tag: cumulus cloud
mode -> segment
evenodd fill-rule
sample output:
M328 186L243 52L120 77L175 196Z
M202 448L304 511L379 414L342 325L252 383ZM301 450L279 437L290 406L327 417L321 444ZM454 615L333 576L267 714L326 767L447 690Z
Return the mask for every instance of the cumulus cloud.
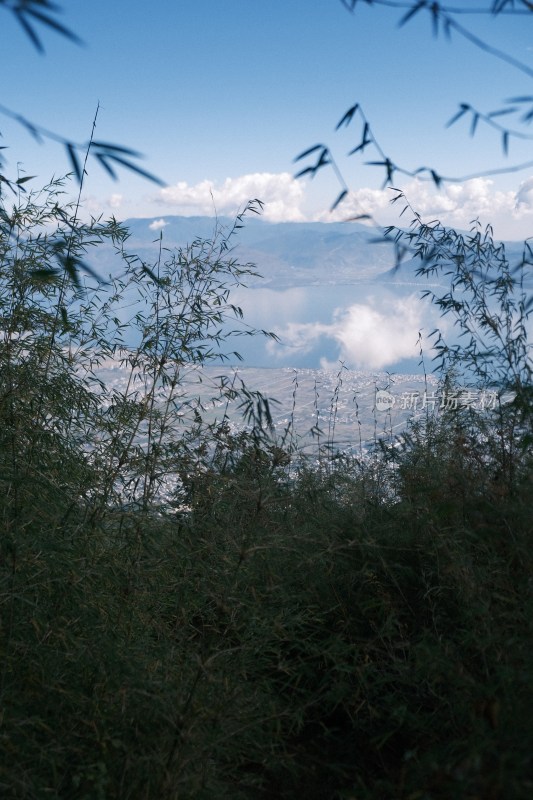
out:
M331 327L331 334L340 344L340 358L348 363L352 363L363 369L381 369L405 358L411 358L417 355L417 332L422 326L423 311L419 297L414 295L405 299L391 301L379 310L371 305L354 304L339 314Z
M89 213L115 212L119 207L122 214L134 217L159 215L163 206L166 212L185 216L225 214L233 216L241 210L247 201L257 198L265 203L263 218L272 222L341 221L361 215L370 215L381 225L407 225L410 220L409 214L399 215L403 207L400 203L390 204L395 192L390 190L365 187L353 188L332 214L327 210L338 188L334 185L325 191L318 182L296 179L289 173L258 172L227 178L223 181L205 180L192 184L182 181L159 190L157 194L134 202L120 194L113 194L103 205L94 198L86 198L85 207ZM472 220L479 219L482 225L492 224L497 238L520 239L530 236L533 228L533 176L529 176L512 190L500 190L495 181L488 178L476 178L460 184L444 184L438 191L431 181L412 179L400 185L411 205L427 222L437 219L447 226L469 231Z
M162 229L168 225L169 223L162 218L161 219L155 220L148 226L150 230L157 231Z
M516 202L515 208L519 211L533 211L533 176L532 176L521 183L515 198Z
M327 324L316 322L302 323L290 322L282 328L277 327L275 331L280 338L280 343L273 340L266 341L266 349L269 354L275 357L281 357L286 355L287 348L297 353L299 356L304 355L312 351L319 343L320 339L324 336L330 337L332 330L332 326Z
M305 184L296 180L288 173L253 173L234 178L229 177L220 184L207 180L191 185L183 181L162 189L155 199L160 203L172 207L174 212L184 215L203 214L211 215L215 212L232 215L239 211L247 201L257 198L265 203L263 215L265 219L275 222L280 221L300 222L305 220L301 207L304 198Z
M304 355L319 347L324 338L336 342L338 349L337 361L342 360L351 368L378 370L391 366L404 359L413 358L419 356L418 332L425 328L434 328L436 324L430 324L428 307L421 302L417 293L404 298L384 297L380 294L379 301L371 298L367 304L354 304L347 308L336 311L331 322L290 323L276 331L281 340L281 344L271 341L267 345L268 352L274 357L286 356L286 349L290 348L299 355ZM331 367L329 363L324 362L324 367ZM443 332L446 326L440 322Z
M379 189L367 187L353 188L332 214L327 209L333 197L326 195L313 183L306 180L297 180L288 172L279 173L259 172L224 179L220 182L206 180L193 184L182 181L160 190L152 200L155 208L165 206L177 214L192 215L237 214L250 199L257 198L265 202L263 218L272 222L341 221L362 215L369 215L382 225L407 225L410 220L408 212L400 217L401 203L391 204L394 192L389 189ZM438 191L432 182L416 179L406 181L401 187L412 207L426 221L437 219L447 226L469 231L472 220L479 219L482 226L492 224L497 238L524 238L530 235L533 218L533 176L523 181L517 189L505 191L497 188L495 181L489 178L475 178L460 184L444 184Z
M512 224L524 220L527 215L533 215L533 176L522 183L517 192L496 190L493 180L486 178L476 178L460 184L447 184L438 190L430 182L418 180L409 181L402 188L412 208L427 221L438 219L445 225L468 230L473 219L479 219L482 225L493 224L497 235L502 237L516 235ZM411 220L407 212L400 220L399 215L404 206L401 202L391 205L391 199L396 195L390 189L380 190L362 188L350 192L346 199L331 216L323 212L320 217L323 221L340 220L363 214L369 214L381 224L406 224Z

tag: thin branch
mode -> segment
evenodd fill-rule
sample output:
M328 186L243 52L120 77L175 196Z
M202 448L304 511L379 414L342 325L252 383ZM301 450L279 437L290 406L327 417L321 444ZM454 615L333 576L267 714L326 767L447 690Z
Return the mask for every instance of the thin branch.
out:
M513 7L509 8L506 3L499 3L493 2L491 6L486 8L460 8L426 0L417 0L417 2L395 2L395 0L363 0L366 6L392 8L398 10L407 10L407 14L402 18L400 24L404 24L419 12L424 11L428 12L432 18L433 29L436 36L438 29L438 20L442 22L445 33L449 35L451 29L475 46L496 58L523 72L533 78L533 69L519 60L499 49L488 44L458 22L453 18L458 15L515 16L533 15L533 3L523 1L523 8L517 9ZM343 6L353 13L359 0L340 0Z
M47 140L53 141L61 145L65 150L78 182L81 182L82 173L78 154L85 154L90 150L91 154L113 179L118 179L112 166L120 166L141 176L163 187L166 183L156 176L140 167L130 159L144 158L139 152L127 147L105 142L77 143L39 124L32 122L22 115L0 104L0 114L13 120L26 129L31 136L40 144ZM11 181L0 175L0 183L11 185ZM4 162L0 155L0 167Z

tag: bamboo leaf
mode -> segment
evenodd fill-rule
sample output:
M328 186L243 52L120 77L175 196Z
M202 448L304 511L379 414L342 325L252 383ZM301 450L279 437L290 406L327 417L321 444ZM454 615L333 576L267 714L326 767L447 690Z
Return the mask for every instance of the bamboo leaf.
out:
M142 154L130 148L106 142L96 141L93 140L91 143L92 148L106 151L106 153L119 153L124 155L128 155L132 157L142 157Z
M335 130L337 130L344 125L348 126L360 106L357 103L349 109L344 115L337 125Z
M450 119L446 125L446 127L449 127L459 120L466 112L470 110L470 105L465 103L461 103L459 107L459 111Z
M26 8L23 13L25 13L40 21L44 25L54 30L77 44L82 44L82 40L78 36L65 26L50 16L39 11L34 8Z
M510 0L494 0L490 10L492 14L497 15L502 11L503 11L508 4ZM511 0L511 4L515 1Z
M39 53L44 54L44 48L39 38L31 26L26 20L23 14L20 10L16 9L14 11L17 20L36 49Z
M163 187L166 185L164 181L148 171L143 169L127 160L117 156L112 155L108 156L116 163L118 163L126 169L139 175Z
M426 0L419 0L402 18L399 23L397 27L401 27L404 25L417 13L422 9L427 6Z
M142 263L141 265L141 269L147 276L157 284L160 284L160 280L155 274L146 264Z
M117 180L117 174L113 169L107 162L106 156L100 153L94 153L95 157L103 168L113 180Z
M363 135L361 143L347 154L350 156L360 151L363 152L366 147L374 141L371 135L369 137L370 129L368 123L365 122L365 125L363 131Z
M318 144L304 151L294 158L294 162L296 162L310 155L320 149L322 149L325 147L321 144Z
M498 110L491 112L489 112L487 116L491 119L497 117L514 113L518 111L518 107L516 106L511 106L507 108Z
M23 126L38 143L42 143L43 139L38 129L35 125L25 118L18 114L16 117L17 122Z
M430 170L431 176L434 183L437 188L441 188L440 187L442 183L442 179L434 170Z
M16 185L20 186L31 180L35 178L37 176L26 176L22 178L20 178L16 181Z
M308 167L304 169L303 169L294 175L295 179L300 178L306 175L306 174L310 174L312 178L313 177L314 177L316 170L314 167Z
M68 329L70 327L67 313L66 309L64 305L61 305L60 309L60 313L64 327L64 328Z
M49 268L43 268L39 269L31 270L29 274L37 280L44 282L51 282L53 279L58 277L60 273L57 269Z
M430 7L432 19L432 26L433 36L436 38L438 35L439 30L440 14L440 8L438 3L434 2Z
M80 286L80 281L78 273L78 267L81 263L76 257L69 255L58 254L57 258L61 266L78 289Z
M348 194L348 189L343 189L338 196L333 204L330 209L330 213L331 211L332 213Z
M74 146L70 143L66 141L65 145L69 158L77 179L80 184L83 178L82 171Z
M502 147L504 155L508 156L509 131L503 131L502 136Z

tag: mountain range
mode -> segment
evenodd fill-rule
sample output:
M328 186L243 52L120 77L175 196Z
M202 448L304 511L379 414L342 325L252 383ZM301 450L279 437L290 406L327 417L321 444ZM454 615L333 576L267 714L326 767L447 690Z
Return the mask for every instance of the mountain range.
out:
M263 287L286 288L299 285L313 285L373 280L389 271L395 261L390 244L376 241L377 236L374 230L357 223L270 223L257 218L245 218L244 225L230 240L235 257L242 263L253 263L262 277L248 283ZM166 216L161 219L129 219L124 222L130 233L126 246L127 251L137 254L149 263L156 259L161 235L163 247L170 249L184 247L198 239L213 239L216 224L225 231L231 230L234 220L228 217L215 218L202 216L194 217ZM109 269L112 262L111 251L101 247L96 267Z
M317 222L301 223L272 223L250 214L243 220L243 225L230 240L234 247L234 254L240 262L255 264L262 277L248 284L271 288L286 288L294 286L345 283L392 278L397 282L413 282L419 263L407 258L400 270L394 271L395 257L392 243L384 242L378 230L356 222L332 223ZM161 218L138 218L125 220L124 224L130 232L127 248L129 252L136 253L149 263L156 259L161 235L163 247L171 249L188 245L197 239L212 239L217 226L225 231L231 230L234 220L229 217L194 216L190 217L167 215ZM505 243L509 259L519 260L523 244L518 242ZM99 262L103 267L109 260L100 254Z

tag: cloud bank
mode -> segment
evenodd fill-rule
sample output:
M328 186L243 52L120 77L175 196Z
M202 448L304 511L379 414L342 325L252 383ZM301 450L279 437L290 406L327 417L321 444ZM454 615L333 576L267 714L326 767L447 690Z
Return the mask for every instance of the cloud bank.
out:
M303 183L295 180L289 173L253 173L234 178L227 178L220 185L208 179L194 185L181 181L174 185L161 189L157 197L157 202L171 208L173 213L188 215L236 214L250 200L257 198L265 203L263 218L273 222L285 221L300 222L306 220L301 208L304 199L305 187Z
M367 213L382 225L394 224L405 225L410 221L409 213L399 217L403 204L390 205L395 193L389 189L354 188L332 214L327 210L332 198L310 181L296 179L287 172L279 173L259 172L235 177L229 177L221 182L205 180L193 185L183 181L160 190L153 200L157 207L165 206L169 213L184 215L236 214L251 199L258 198L265 203L263 218L272 222L341 221ZM503 191L496 188L493 180L486 178L476 178L461 184L446 184L438 192L432 182L411 180L401 186L412 207L427 221L438 219L447 226L469 230L472 220L479 219L483 226L492 223L496 236L502 238L524 238L533 232L533 176L522 181L515 191Z
M426 221L437 219L449 227L469 230L473 220L479 219L482 225L493 224L495 235L502 238L521 238L533 234L533 176L521 183L516 191L502 191L495 188L494 181L487 178L476 178L460 184L447 184L438 191L431 183L413 179L401 187L411 207ZM406 204L400 201L392 206L390 201L396 194L389 189L381 190L363 188L349 192L345 201L333 214L321 213L320 219L339 220L363 214L369 214L381 224L393 224L404 226L410 222L412 215L408 210L400 219L399 214Z

